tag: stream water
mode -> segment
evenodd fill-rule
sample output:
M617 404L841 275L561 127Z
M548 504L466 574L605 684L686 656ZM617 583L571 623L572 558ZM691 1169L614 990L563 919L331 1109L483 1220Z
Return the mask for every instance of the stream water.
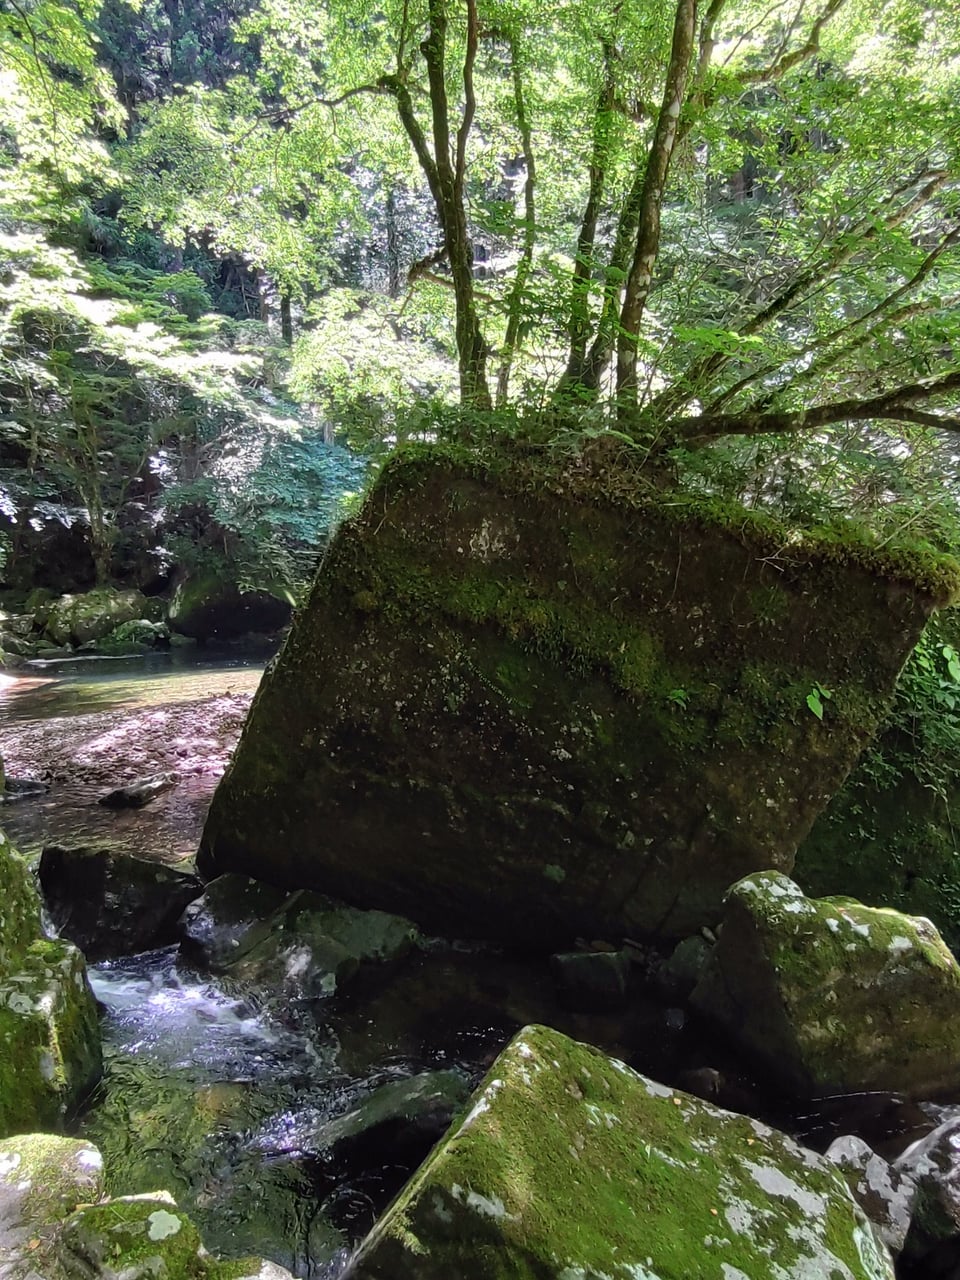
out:
M684 1085L697 1068L719 1069L728 1085L720 1103L761 1115L822 1149L839 1132L858 1132L890 1155L940 1119L883 1094L838 1099L791 1111L763 1092L711 1033L653 998L638 997L626 1011L611 1015L574 1013L560 1006L546 964L439 942L415 953L388 977L367 974L296 1022L267 1014L250 995L189 968L174 948L118 959L91 969L91 980L104 1011L105 1079L79 1127L103 1151L112 1192L127 1194L166 1188L196 1220L209 1247L227 1255L261 1253L303 1277L335 1280L355 1243L406 1179L416 1159L387 1147L345 1171L312 1153L307 1138L319 1121L345 1113L378 1085L424 1071L452 1067L475 1082L514 1030L528 1021L543 1021L605 1048L661 1081ZM147 735L157 727L148 717L184 703L250 693L260 678L263 656L174 655L161 659L83 662L31 669L30 678L0 689L0 745L6 753L45 728L71 741L79 726L103 717L106 735L119 733L130 717ZM5 807L1 822L28 855L50 842L105 843L138 855L175 860L195 849L217 774L199 770L142 812L114 812L98 807L90 780L61 779L47 794Z

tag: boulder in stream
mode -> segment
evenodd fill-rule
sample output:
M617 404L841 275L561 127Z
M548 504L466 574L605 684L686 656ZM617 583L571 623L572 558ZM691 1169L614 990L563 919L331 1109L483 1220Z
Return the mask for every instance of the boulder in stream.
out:
M137 858L110 848L45 846L40 859L38 877L51 918L59 932L82 949L90 961L138 952L175 943L180 937L178 921L186 906L203 892L203 886L196 876L151 860Z
M886 909L869 908L850 898L808 899L794 882L779 872L765 871L743 878L728 891L719 937L691 999L697 1009L719 1024L789 1089L803 1096L867 1090L897 1091L915 1099L960 1086L960 968L931 921Z
M374 1167L378 1164L410 1160L412 1165L418 1163L447 1130L455 1114L469 1098L470 1089L464 1075L454 1070L437 1070L381 1084L365 1096L357 1099L348 1111L331 1119L297 1125L295 1150L316 1156L341 1169Z
M197 862L203 876L240 872L402 913L436 933L561 950L584 938L681 937L716 919L726 887L758 865L789 869L798 845L884 716L897 675L929 615L957 589L956 565L814 536L803 541L765 516L643 486L631 465L509 452L476 458L440 446L400 450L387 464L358 517L341 525L276 662L264 677L234 758L214 796Z
M185 910L183 921L185 953L215 971L227 974L246 988L258 989L270 1002L303 1001L332 995L365 963L385 963L400 959L412 949L419 934L409 920L381 911L362 911L316 893L300 891L290 894L239 876L222 876L207 885L204 896Z
M83 956L71 944L42 936L39 899L27 866L0 832L0 1136L44 1128L59 1129L99 1079L102 1069L101 1042L94 998L88 984Z
M863 1280L893 1280L891 1260L832 1163L758 1122L729 1113L650 1080L594 1049L542 1027L527 1027L505 1048L464 1113L363 1242L345 1274L351 1280L499 1280L510 1277L562 1280L601 1276L669 1280L714 1276L734 1280L808 1280L811 1276Z
M903 1250L917 1198L918 1190L915 1180L901 1169L896 1168L878 1154L862 1139L853 1135L844 1135L834 1140L826 1152L826 1158L834 1162L843 1174L854 1198L877 1228L881 1238L895 1256Z

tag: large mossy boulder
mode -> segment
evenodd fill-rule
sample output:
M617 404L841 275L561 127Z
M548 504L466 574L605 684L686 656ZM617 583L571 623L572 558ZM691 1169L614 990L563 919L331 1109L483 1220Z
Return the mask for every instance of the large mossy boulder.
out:
M762 871L741 880L728 893L718 942L691 998L693 1005L721 1026L791 1090L806 1095L872 1090L901 1092L916 1098L960 1087L960 967L929 920L865 906L849 897L810 899L784 874Z
M102 1071L101 1044L95 1002L87 980L83 956L70 944L42 937L39 901L28 867L0 832L0 1136L45 1128L59 1129L96 1083Z
M85 593L64 595L49 603L37 616L42 622L44 635L56 645L82 645L105 637L121 625L144 617L150 607L146 598L137 590L100 587Z
M359 517L340 528L278 661L263 681L232 765L217 790L204 833L199 865L206 876L234 870L405 913L429 928L536 944L640 934L683 936L716 917L726 886L757 865L790 868L796 848L878 724L901 666L931 610L954 592L957 567L823 538L798 541L762 517L679 496L637 491L636 477L575 466L547 473L517 456L497 465L462 461L443 449L402 452L385 470Z
M473 1101L362 1244L345 1275L351 1280L556 1280L640 1277L644 1280L684 1280L717 1276L727 1280L892 1279L892 1265L836 1169L826 1160L754 1120L732 1114L651 1081L597 1051L542 1027L528 1027L519 1033L495 1063Z

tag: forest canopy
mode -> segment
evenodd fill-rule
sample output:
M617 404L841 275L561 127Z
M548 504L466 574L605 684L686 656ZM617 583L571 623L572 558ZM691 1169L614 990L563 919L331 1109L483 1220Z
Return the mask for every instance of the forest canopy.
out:
M7 202L36 218L69 207L91 234L162 246L153 265L210 289L211 263L231 262L256 297L260 321L277 315L288 351L279 378L288 394L363 449L452 429L518 433L567 448L602 443L668 462L685 484L719 490L808 522L842 508L904 523L942 543L953 536L954 433L960 430L960 14L909 0L658 0L642 5L577 0L549 7L533 0L387 0L373 11L353 0L268 0L219 6L148 0L140 7L1 0Z

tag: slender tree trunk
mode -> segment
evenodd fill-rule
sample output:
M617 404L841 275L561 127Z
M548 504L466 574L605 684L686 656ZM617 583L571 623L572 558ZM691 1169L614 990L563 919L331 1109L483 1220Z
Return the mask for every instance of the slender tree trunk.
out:
M617 343L617 384L618 404L621 410L635 409L637 401L637 347L642 317L651 286L660 243L661 211L667 177L677 138L687 79L694 53L697 12L696 0L678 0L676 11L673 39L663 98L647 162L640 207L639 225L632 266L628 277L620 319L620 332Z
M587 369L587 345L591 328L589 299L597 227L606 180L610 149L615 94L614 49L610 41L603 41L603 78L596 107L590 163L588 196L579 232L571 291L569 321L570 344L567 365L557 389L557 397L563 397L569 389L582 386Z
M286 294L281 294L280 300L281 338L286 345L292 345L293 341L293 329L292 310L290 297Z
M402 122L424 172L434 200L452 278L456 310L456 337L461 401L464 406L488 411L493 404L486 378L487 347L480 325L473 280L473 252L468 227L464 195L466 147L476 108L473 73L479 35L476 0L467 0L468 32L463 71L464 109L455 139L451 135L445 74L447 21L446 0L428 0L429 33L420 47L427 67L432 125L432 150L414 110L411 95L402 74L382 77L381 86L394 94Z
M523 247L507 302L507 323L497 381L496 403L498 408L505 407L508 400L510 375L519 337L524 294L531 269L536 236L536 171L530 123L526 111L517 41L512 36L509 43L515 108L525 167Z
M396 298L400 295L401 281L399 232L395 191L392 186L388 191L386 202L386 241L388 280L388 293L391 298Z

